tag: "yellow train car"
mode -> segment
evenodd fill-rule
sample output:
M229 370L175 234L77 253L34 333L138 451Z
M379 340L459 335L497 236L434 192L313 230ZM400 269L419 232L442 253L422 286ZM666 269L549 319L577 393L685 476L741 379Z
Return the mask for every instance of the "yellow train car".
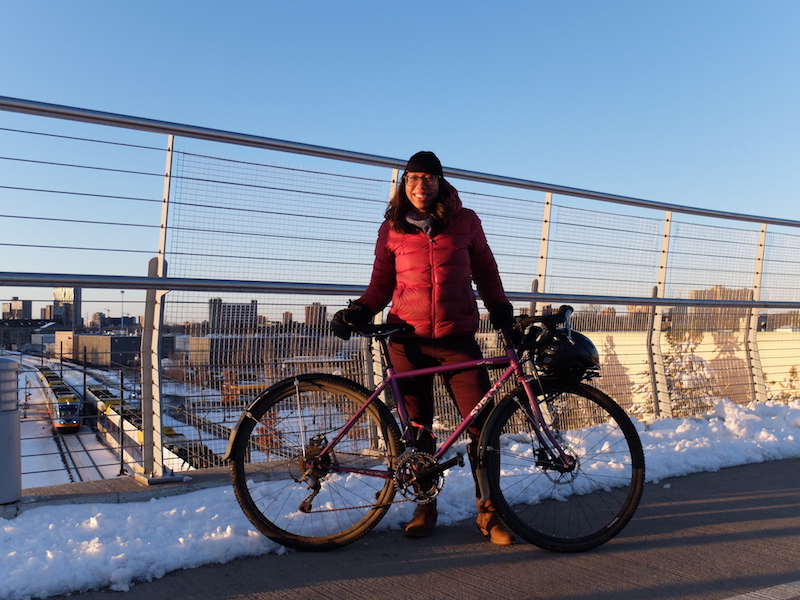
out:
M82 425L81 402L68 385L64 383L56 373L47 367L39 367L39 374L40 378L46 386L45 390L47 409L55 431L62 433L77 433Z

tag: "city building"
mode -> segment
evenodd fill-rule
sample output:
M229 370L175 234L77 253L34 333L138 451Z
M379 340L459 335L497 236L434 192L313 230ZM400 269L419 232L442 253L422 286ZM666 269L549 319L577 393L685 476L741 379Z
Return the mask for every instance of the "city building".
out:
M53 305L42 310L41 318L45 320L51 320L62 324L66 326L76 328L82 326L81 309L81 304L82 292L81 288L54 288L54 300Z
M55 331L54 353L57 358L62 358L107 367L137 367L140 363L140 356L141 340L139 336L129 336L86 334L82 335L69 331Z
M697 306L692 308L690 312L696 318L700 318L705 328L710 329L720 329L734 331L740 330L751 312L747 309L740 308ZM749 288L741 288L735 289L717 285L707 289L690 291L689 298L693 300L731 300L742 301L753 300L753 290Z
M256 331L258 324L258 305L256 299L248 303L228 303L219 298L211 298L209 302L209 327L212 334L250 333Z
M327 307L318 302L314 302L311 306L305 306L305 322L308 327L321 327L325 325L327 320Z
M32 301L28 300L21 300L17 297L12 297L11 302L5 303L2 304L2 320L13 320L32 319Z

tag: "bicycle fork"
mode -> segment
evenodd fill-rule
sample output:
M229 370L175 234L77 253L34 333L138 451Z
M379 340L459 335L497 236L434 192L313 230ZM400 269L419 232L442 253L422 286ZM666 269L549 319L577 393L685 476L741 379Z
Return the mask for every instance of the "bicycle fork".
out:
M547 423L537 399L540 395L544 395L544 390L540 381L536 378L539 385L540 394L535 393L529 378L523 378L523 386L530 401L523 407L534 426L534 431L537 438L538 446L536 450L536 465L546 469L555 470L562 474L571 472L578 466L575 458L566 452Z
M518 399L519 405L525 413L533 431L534 438L531 442L536 465L546 470L552 470L562 474L569 473L575 470L578 465L576 458L568 454L547 423L538 401L539 396L545 392L537 378L541 392L535 393L531 381L532 377L518 377L529 401L523 402ZM475 460L475 474L482 503L490 499L488 475L486 465L488 461L500 451L500 447L482 446L477 449Z

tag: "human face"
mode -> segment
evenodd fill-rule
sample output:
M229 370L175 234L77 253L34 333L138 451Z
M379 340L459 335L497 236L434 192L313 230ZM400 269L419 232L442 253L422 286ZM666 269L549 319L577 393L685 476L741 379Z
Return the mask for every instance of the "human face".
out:
M407 172L404 177L406 194L415 210L421 214L428 214L436 199L439 193L439 177L430 174L419 172Z

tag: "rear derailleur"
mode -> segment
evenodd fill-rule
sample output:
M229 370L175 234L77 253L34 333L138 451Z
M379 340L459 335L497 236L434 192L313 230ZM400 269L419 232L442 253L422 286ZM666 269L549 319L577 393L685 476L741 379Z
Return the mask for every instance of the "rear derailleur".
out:
M321 481L329 472L334 460L331 452L320 458L320 454L329 442L324 434L320 434L310 439L303 455L297 457L301 476L296 480L308 483L308 488L312 492L300 504L298 508L301 512L308 513L312 512L312 502L321 489Z

